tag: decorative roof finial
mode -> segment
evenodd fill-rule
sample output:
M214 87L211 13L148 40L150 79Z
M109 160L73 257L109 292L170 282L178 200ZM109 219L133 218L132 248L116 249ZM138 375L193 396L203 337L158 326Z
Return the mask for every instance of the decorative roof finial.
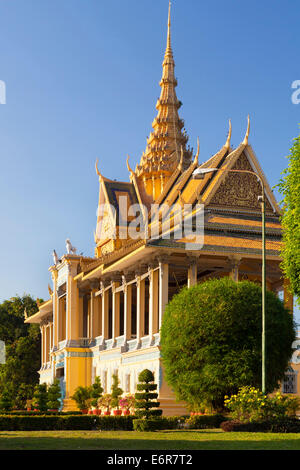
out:
M248 125L246 134L244 139L243 143L246 147L248 145L248 141L250 130L250 117L248 114Z
M168 21L168 29L167 40L167 44L166 55L170 54L168 53L172 54L171 43L171 0L169 0L169 4Z
M132 169L129 164L129 158L130 158L128 154L127 157L127 162L126 160L128 171L132 174L130 175L135 175L135 173Z
M197 136L197 152L194 159L194 165L198 165L198 161L200 150L199 136L198 138Z
M229 118L229 130L227 140L225 146L228 150L230 148L230 144L232 132L232 128L231 121Z
M181 153L180 160L178 166L178 170L181 171L182 171L183 166L184 154L183 146L181 146Z
M103 178L101 173L100 172L98 168L98 161L99 163L98 157L95 164L95 169L98 176L99 176L99 180Z

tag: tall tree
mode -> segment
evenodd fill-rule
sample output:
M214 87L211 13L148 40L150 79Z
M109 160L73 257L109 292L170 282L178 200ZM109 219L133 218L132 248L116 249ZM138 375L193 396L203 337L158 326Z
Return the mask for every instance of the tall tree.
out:
M33 324L29 325L24 323L24 310L26 309L27 315L30 316L35 313L38 309L36 302L29 294L22 297L18 296L5 301L0 306L0 339L6 342L6 363L0 366L0 391L5 389L10 391L13 400L13 404L19 408L24 408L27 399L31 397L34 387L39 382L39 376L37 372L40 366L40 333L38 325Z
M204 405L219 409L223 404L224 396L236 393L239 387L250 385L261 388L261 355L262 348L261 289L259 285L246 281L236 283L229 278L224 277L199 284L189 289L185 288L172 298L165 311L161 331L161 351L167 381L174 390L178 399L186 401L192 409ZM292 354L292 343L295 338L295 327L292 316L284 306L282 301L272 292L268 291L266 301L266 378L267 392L271 392L278 387L278 383L282 380Z
M283 260L282 267L286 277L290 280L292 290L300 299L300 134L295 140L288 157L289 161L289 165L283 173L278 187L280 192L283 196L283 212L282 216L283 236L283 243L282 254Z

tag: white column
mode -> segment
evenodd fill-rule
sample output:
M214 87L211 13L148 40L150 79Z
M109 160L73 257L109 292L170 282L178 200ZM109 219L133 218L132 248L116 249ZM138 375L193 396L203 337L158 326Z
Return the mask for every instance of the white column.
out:
M189 288L197 284L197 264L196 260L192 260L190 263L188 270L188 288Z
M140 341L141 335L141 325L142 321L141 316L142 312L141 299L141 281L140 276L137 276L137 314L136 331L137 343L141 342Z
M168 292L169 270L169 266L166 260L160 260L159 263L159 328L161 327L162 323L163 316L165 308L168 302Z
M41 368L43 367L44 363L44 326L43 324L40 328L41 334Z
M124 332L125 340L126 340L130 339L131 335L131 309L132 293L132 289L131 285L124 284Z

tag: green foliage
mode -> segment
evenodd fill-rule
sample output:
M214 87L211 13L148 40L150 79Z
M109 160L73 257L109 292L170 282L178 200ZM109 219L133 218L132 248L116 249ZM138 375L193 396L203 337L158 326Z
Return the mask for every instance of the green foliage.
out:
M48 387L48 400L47 405L48 409L54 410L58 410L59 409L61 405L60 401L61 397L61 391L59 381L58 379L55 379L53 383Z
M35 300L30 295L24 295L23 297L17 296L3 302L0 306L0 337L7 345L13 343L20 338L30 335L31 336L39 337L40 333L38 325L30 325L24 323L24 311L26 310L28 317L39 311Z
M15 297L0 304L0 339L6 342L6 363L0 366L0 392L5 388L9 389L13 402L13 406L23 409L26 405L26 400L32 396L34 386L38 383L39 379L38 371L40 367L40 333L38 325L29 325L24 323L24 309L29 316L37 312L38 308L35 300L27 294L22 297Z
M221 423L221 429L226 432L251 432L286 433L300 433L300 421L296 418L292 418L286 417L278 419L266 421L252 422L241 422L238 420L229 420Z
M78 415L82 416L82 412L80 411L70 411L66 412L58 411L48 411L48 410L43 412L39 411L35 411L31 410L32 411L22 410L16 410L4 411L2 409L0 415L8 415L29 416L46 416L44 415L51 416L56 416L61 415L59 416L74 415Z
M140 373L138 377L139 383L137 384L137 388L138 392L135 393L135 407L136 409L135 414L137 418L145 418L147 419L159 416L161 416L163 410L159 409L160 403L157 401L158 393L153 391L157 389L157 386L154 382L154 375L150 370L146 369Z
M7 389L3 389L0 395L0 410L3 410L8 411L12 409L12 401L10 393Z
M47 411L48 395L47 387L46 383L41 383L43 384L37 384L35 387L33 397L33 401L32 403L34 408L35 408L42 412Z
M32 400L33 395L34 391L34 385L32 384L21 383L17 391L17 395L15 397L14 403L17 409L20 410L26 409L27 407L28 402Z
M111 388L111 395L112 399L111 402L111 407L119 409L119 402L120 398L123 393L123 391L119 386L118 387L119 383L118 375L114 374L112 376L113 382Z
M273 396L268 396L253 387L242 387L236 395L233 395L229 398L225 396L225 405L230 410L232 418L233 418L241 422L252 422L267 421L295 416L296 412L299 407L299 397L291 397L287 395L283 395L278 392Z
M166 380L175 392L177 399L187 402L191 409L206 404L217 410L222 410L224 405L224 396L236 393L241 386L251 385L259 388L261 384L261 286L247 281L235 282L226 277L219 280L210 280L189 289L185 288L172 298L165 310L161 332L161 348ZM282 380L292 354L291 344L295 339L295 327L292 317L279 298L273 293L268 291L266 295L266 376L267 392L271 392L278 387L278 382Z
M167 430L178 429L182 427L184 423L185 419L182 417L161 417L159 416L155 418L141 419L133 419L133 429L136 431L144 432L160 430Z
M192 416L186 420L187 427L190 429L205 429L220 428L221 423L225 421L226 419L223 415L219 414L215 414L213 415L198 415Z
M85 410L89 408L89 406L91 398L91 387L88 387L80 386L76 388L74 393L71 397L76 403L79 410Z
M92 385L91 388L91 399L92 397L91 405L97 408L99 398L102 396L103 390L101 383L100 377L96 376L95 381Z
M0 415L0 431L27 431L58 430L92 430L96 429L101 430L118 430L131 431L133 428L133 418L130 416L103 416L77 415L67 415L63 416L58 414L54 415L31 415L18 415Z
M126 431L126 430L130 431L133 430L133 424L134 418L131 416L97 416L97 429L102 430L122 430Z
M282 267L286 277L290 280L292 291L300 298L300 135L295 140L288 157L289 163L287 169L283 172L282 177L278 186L279 190L283 197L283 214L281 219L283 228L283 241L282 254L283 260Z

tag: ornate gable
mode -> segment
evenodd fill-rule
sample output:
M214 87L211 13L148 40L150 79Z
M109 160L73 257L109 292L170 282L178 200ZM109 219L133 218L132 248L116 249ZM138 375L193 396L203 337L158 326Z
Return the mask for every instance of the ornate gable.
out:
M258 179L256 179L254 175L249 174L229 172L216 191L209 204L209 206L213 206L251 209L256 210L261 210L260 204L258 200L258 196L261 195L261 185ZM251 165L247 156L243 151L231 169L242 170L255 171ZM266 210L273 213L273 209L266 193Z

